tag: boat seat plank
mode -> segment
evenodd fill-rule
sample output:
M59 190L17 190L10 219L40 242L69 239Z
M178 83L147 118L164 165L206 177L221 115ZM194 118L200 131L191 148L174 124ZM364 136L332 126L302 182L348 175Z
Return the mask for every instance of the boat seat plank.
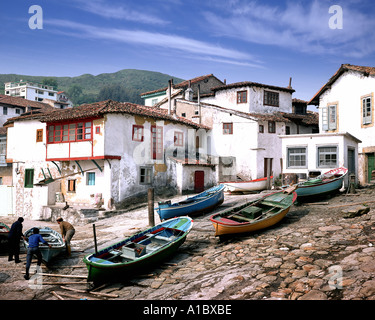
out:
M271 206L280 208L284 208L287 206L285 205L284 205L278 202L270 201L265 201L267 200L263 201L262 200L262 204L269 206Z
M231 218L236 218L236 219L245 221L252 222L254 221L254 219L248 218L241 215L236 214L231 216L233 217Z

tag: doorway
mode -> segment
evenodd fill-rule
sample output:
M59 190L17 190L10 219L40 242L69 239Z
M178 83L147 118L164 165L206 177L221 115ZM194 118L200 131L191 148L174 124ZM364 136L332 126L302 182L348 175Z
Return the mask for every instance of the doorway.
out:
M367 154L367 158L368 178L368 182L370 182L375 181L375 153L369 153Z
M204 191L204 171L195 171L194 176L194 191L195 193L199 193Z

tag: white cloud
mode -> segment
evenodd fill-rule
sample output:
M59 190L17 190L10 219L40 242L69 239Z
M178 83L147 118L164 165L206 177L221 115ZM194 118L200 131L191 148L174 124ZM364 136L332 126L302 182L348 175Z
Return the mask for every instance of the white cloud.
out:
M278 46L306 53L327 54L337 54L345 56L360 57L375 52L375 37L373 32L375 25L372 14L358 10L352 1L342 1L343 15L343 29L329 29L329 20L332 16L328 11L332 3L321 0L315 0L311 2L288 2L285 7L261 4L255 1L239 1L231 1L227 9L221 13L210 11L204 12L204 17L209 23L213 32L220 36L230 37L253 43Z
M150 14L134 9L134 5L128 6L122 4L120 5L113 2L106 3L102 0L75 0L76 6L80 9L105 18L112 19L116 19L130 21L140 23L155 25L164 25L170 22L166 21L155 15Z
M177 35L146 31L98 27L75 22L66 20L51 19L44 21L46 25L58 27L58 29L54 32L63 33L66 35L80 37L95 39L108 40L130 44L147 45L148 48L154 48L156 47L185 53L194 54L196 59L200 57L205 60L210 56L212 61L217 58L222 63L228 63L252 67L256 66L261 67L262 62L252 55L233 49L224 48L222 46Z

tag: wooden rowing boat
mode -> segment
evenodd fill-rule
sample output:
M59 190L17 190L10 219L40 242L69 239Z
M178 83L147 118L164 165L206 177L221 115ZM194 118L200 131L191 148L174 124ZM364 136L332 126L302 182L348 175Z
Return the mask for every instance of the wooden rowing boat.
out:
M42 243L39 244L39 248L42 255L43 260L47 263L57 256L65 250L65 244L62 237L60 233L48 227L39 227L39 233L43 238L45 240L51 245L51 249L46 245ZM27 239L33 234L33 228L29 228L24 234ZM24 240L26 247L28 247L28 240Z
M88 269L88 276L87 280L95 283L114 282L125 280L153 266L170 257L184 242L193 225L193 220L189 217L185 216L167 220L157 225L114 244L106 247L98 252L87 255L83 260Z
M231 193L238 192L246 192L261 191L266 189L267 187L267 177L263 178L245 181L238 181L220 182L225 186L224 191L227 192ZM274 178L270 175L270 179Z
M8 250L8 237L10 229L10 227L4 223L0 222L0 251L1 253L9 251Z
M223 203L224 199L224 185L218 185L194 196L188 198L184 200L177 203L172 204L170 200L166 202L158 202L158 208L155 209L159 215L160 219L163 220L175 217L186 215L192 216L196 215L200 213L207 212L213 209Z
M323 174L313 179L298 183L298 188L296 191L298 198L318 196L326 195L332 193L333 193L341 188L343 184L343 180L347 173L349 169L341 167L326 172Z
M284 218L297 198L295 187L286 190L269 194L259 199L235 207L213 215L210 218L215 230L215 235L220 236L228 234L233 234L251 232L267 228L277 223Z

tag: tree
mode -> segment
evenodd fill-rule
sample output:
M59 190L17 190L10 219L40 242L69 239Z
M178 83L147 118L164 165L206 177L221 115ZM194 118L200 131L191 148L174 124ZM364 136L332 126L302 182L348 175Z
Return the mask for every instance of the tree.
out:
M68 94L72 101L75 102L79 99L82 94L83 90L81 89L83 88L78 85L72 85L68 90Z
M43 79L42 83L43 85L52 86L53 88L53 90L57 91L58 85L58 83L56 79L52 78L47 78Z

